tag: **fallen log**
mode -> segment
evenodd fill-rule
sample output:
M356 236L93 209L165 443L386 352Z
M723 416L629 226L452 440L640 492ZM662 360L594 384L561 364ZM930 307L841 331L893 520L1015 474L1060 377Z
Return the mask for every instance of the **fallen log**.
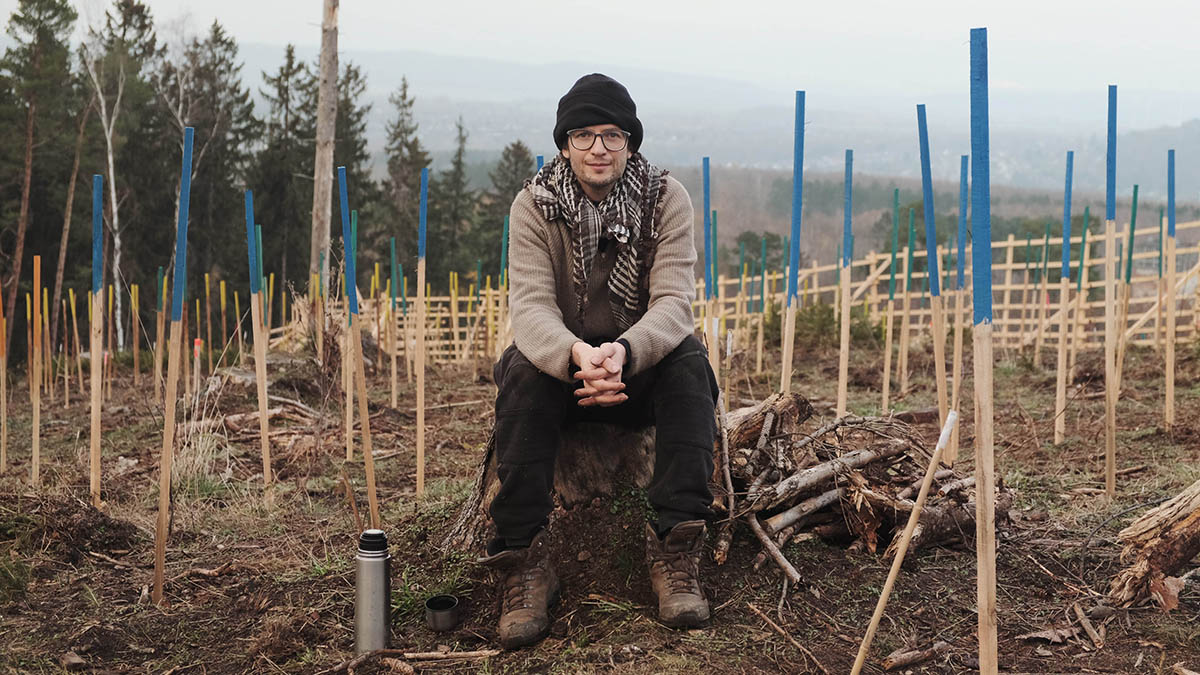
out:
M917 650L902 648L891 653L883 660L882 665L885 672L919 664L931 660L948 651L951 645L943 641L937 641L929 648Z
M1177 496L1149 510L1120 532L1117 537L1125 544L1120 559L1128 566L1117 574L1110 585L1109 596L1112 603L1121 606L1130 606L1152 598L1161 608L1169 610L1178 604L1178 592L1183 585L1174 575L1200 553L1200 481L1197 481Z

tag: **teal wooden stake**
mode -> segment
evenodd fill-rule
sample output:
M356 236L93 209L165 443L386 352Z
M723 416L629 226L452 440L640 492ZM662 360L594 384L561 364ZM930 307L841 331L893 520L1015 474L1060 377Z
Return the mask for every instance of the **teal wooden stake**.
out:
M1131 218L1129 228L1128 244L1126 247L1126 261L1124 280L1127 285L1131 283L1131 277L1134 249L1134 238L1135 234L1138 202L1138 184L1133 185L1133 199L1131 209Z
M501 257L500 270L498 274L498 283L502 288L507 282L508 254L509 226L509 216L506 215L504 219L501 247Z
M481 288L483 283L482 268L482 260L477 258L476 271L475 296L476 303L478 303L480 299Z
M743 276L745 268L745 242L741 241L739 244L739 263L737 271L738 281L738 291L740 295L744 291L743 284Z
M898 189L894 189L893 198L892 227L890 268L889 272L888 301L894 301L895 295L895 289L896 261L898 249Z
M759 304L758 309L761 314L765 309L765 295L767 280L766 264L767 260L767 243L765 233L761 239L761 254L759 262L761 277L759 292Z
M908 212L908 240L905 288L907 293L912 287L912 274L914 263L915 233L915 210L910 208Z
M403 316L407 316L407 299L406 292L407 288L406 279L404 272L402 263L398 265L398 272L401 297L401 307Z

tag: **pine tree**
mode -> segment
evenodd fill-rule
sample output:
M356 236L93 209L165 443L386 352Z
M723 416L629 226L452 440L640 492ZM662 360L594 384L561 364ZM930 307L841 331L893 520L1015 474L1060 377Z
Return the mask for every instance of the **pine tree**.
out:
M429 219L427 226L427 243L429 247L427 258L428 280L436 287L441 288L448 282L449 271L460 271L475 265L465 238L471 231L476 219L476 192L470 188L467 174L466 157L467 133L461 116L456 123L456 147L449 167L440 172L430 185Z
M504 217L508 216L513 201L535 170L535 161L530 149L518 139L505 147L497 164L489 173L492 188L483 195L479 218L470 237L471 249L482 263L483 274L491 274L497 278L499 270Z
M416 100L409 94L406 76L402 78L401 86L388 97L394 109L394 118L387 123L386 132L387 175L383 187L391 221L398 240L398 255L415 270L411 263L415 261L419 208L420 169L430 166L430 156L421 145L417 134L418 126L414 118L413 107Z
M313 112L306 108L310 76L303 63L296 59L294 45L285 47L284 61L274 74L262 73L266 88L260 90L260 95L267 101L269 108L265 122L266 144L251 161L252 166L247 184L254 190L256 216L272 236L264 238L264 262L272 264L280 259L282 273L286 275L290 270L282 264L284 260L291 260L303 265L307 259L309 248L312 198L313 146Z
M34 149L38 142L36 131L44 109L52 113L62 105L62 83L70 80L68 42L77 14L66 0L22 0L10 19L7 33L15 42L4 54L2 67L10 76L11 85L24 107L24 135L20 206L17 218L14 249L11 256L12 264L5 282L7 293L5 300L6 316L13 317L18 283L22 276L26 233L30 218L30 197L33 180ZM14 323L10 319L4 341L9 345Z

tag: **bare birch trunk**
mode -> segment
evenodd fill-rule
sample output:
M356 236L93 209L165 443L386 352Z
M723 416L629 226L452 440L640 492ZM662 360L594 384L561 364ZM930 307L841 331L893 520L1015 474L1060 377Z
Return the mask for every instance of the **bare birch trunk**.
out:
M318 101L314 171L314 190L310 246L310 275L319 273L323 282L328 287L330 224L332 201L333 155L337 108L336 104L337 88L337 13L339 0L324 0L322 27L322 43L320 55Z

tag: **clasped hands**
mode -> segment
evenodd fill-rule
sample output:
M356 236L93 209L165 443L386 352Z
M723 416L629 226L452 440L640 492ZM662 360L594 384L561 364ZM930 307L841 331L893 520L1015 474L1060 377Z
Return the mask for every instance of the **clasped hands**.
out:
M571 351L571 360L580 370L573 376L584 384L574 392L581 407L599 406L604 407L620 404L629 398L623 391L626 385L621 379L624 365L627 357L624 345L618 342L606 342L595 348L585 342L580 341L573 344Z

